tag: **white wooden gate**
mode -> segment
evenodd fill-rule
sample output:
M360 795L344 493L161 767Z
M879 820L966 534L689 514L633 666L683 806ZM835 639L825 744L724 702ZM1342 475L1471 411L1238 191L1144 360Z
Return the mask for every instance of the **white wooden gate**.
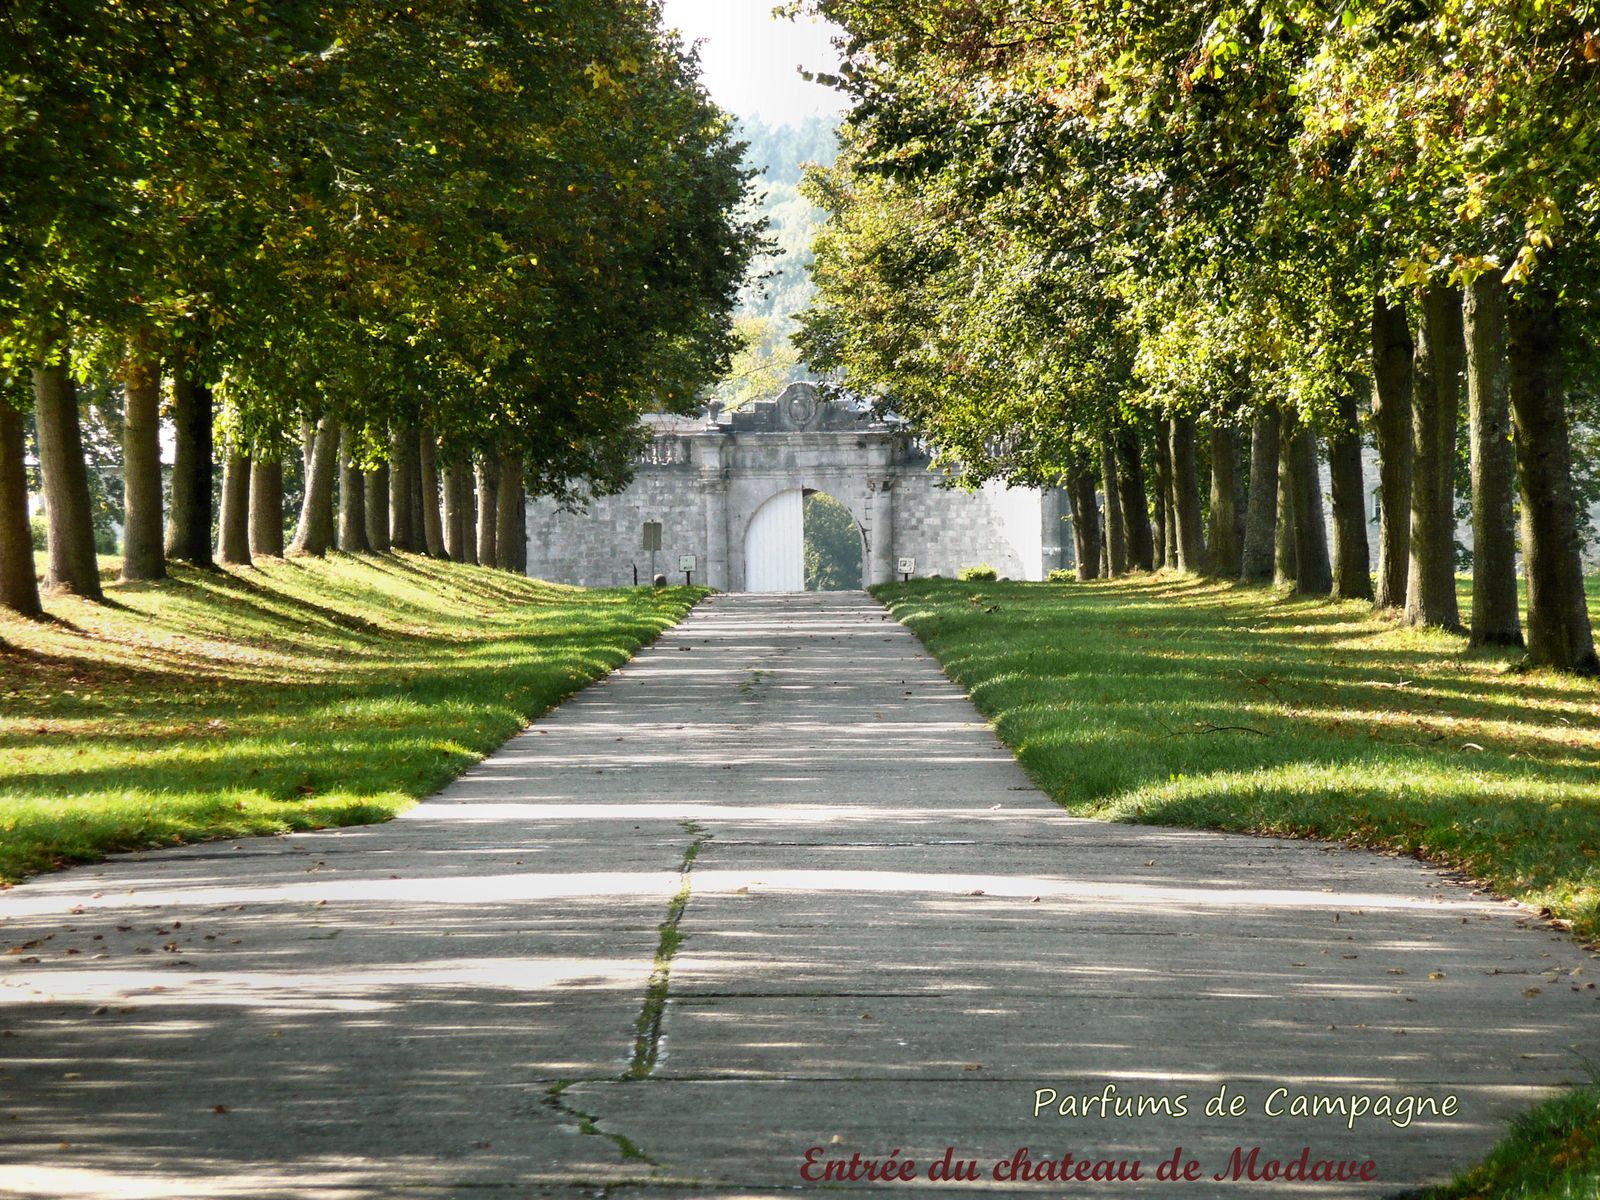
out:
M761 505L752 518L745 538L745 588L752 592L780 592L803 591L805 586L804 562L803 493L799 488L778 493Z

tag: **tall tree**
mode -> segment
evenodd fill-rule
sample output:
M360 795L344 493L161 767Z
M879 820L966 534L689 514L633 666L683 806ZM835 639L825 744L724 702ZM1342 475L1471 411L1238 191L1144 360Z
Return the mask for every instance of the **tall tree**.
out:
M172 408L175 444L171 491L171 518L168 524L166 550L168 557L206 568L212 564L212 512L214 475L212 390L196 379L192 368L179 367L174 372Z
M58 348L52 359L33 369L36 433L47 518L47 567L45 582L47 590L70 592L92 600L103 599L95 548L93 518L84 455L76 389L66 364L64 351Z
M159 426L160 364L144 339L130 342L122 369L125 415L123 432L124 524L122 580L127 581L153 581L166 577L166 567L163 546L163 518Z
M1100 446L1100 466L1104 507L1105 556L1108 577L1120 577L1127 572L1129 564L1127 539L1125 533L1115 453L1109 435L1102 435Z
M0 605L24 616L39 616L42 612L36 576L28 513L28 489L25 456L24 422L22 414L7 395L0 391Z
M251 461L250 454L233 450L224 459L216 559L223 564L243 566L252 565L249 540Z
M1317 440L1309 426L1302 425L1289 440L1290 484L1293 495L1292 508L1293 518L1295 591L1302 594L1327 595L1332 589L1332 574L1327 543L1326 526L1318 468Z
M367 540L371 552L386 554L391 550L389 465L383 463L363 473L363 482L365 490L364 510L367 524Z
M1473 569L1471 645L1524 645L1519 613L1513 499L1516 486L1515 452L1511 442L1505 338L1506 324L1504 288L1493 273L1484 273L1463 290L1469 428L1473 535Z
M1454 474L1457 425L1465 356L1460 291L1435 281L1423 289L1422 303L1423 320L1415 351L1412 413L1413 451L1409 562L1405 613L1407 624L1456 630L1460 627L1455 574Z
M1373 599L1373 592L1367 531L1366 503L1356 379L1352 379L1349 386L1338 393L1335 423L1327 438L1333 520L1333 548L1332 595L1338 599Z
M1120 493L1120 506L1127 543L1127 559L1130 569L1150 570L1154 568L1154 541L1146 492L1141 452L1137 434L1131 427L1118 430L1115 442L1117 461L1117 481Z
M1372 419L1379 465L1379 544L1374 607L1381 610L1404 607L1409 566L1413 449L1411 426L1411 406L1414 345L1404 308L1377 291L1374 295L1371 335L1373 380Z
M268 457L259 450L251 462L250 501L248 540L251 555L258 557L282 557L284 550L284 513L283 464L277 452Z
M1265 412L1257 415L1252 422L1250 477L1247 494L1246 528L1241 552L1240 581L1246 583L1271 582L1274 576L1274 547L1278 516L1279 423L1275 413Z
M340 422L332 413L326 413L317 421L312 442L312 452L306 477L301 510L289 553L321 557L333 546L335 533L333 498L338 469Z
M365 479L360 464L358 431L348 422L341 427L339 458L339 499L338 548L345 553L369 553L371 548L368 538Z
M1600 673L1586 602L1577 536L1563 375L1560 315L1555 296L1546 288L1535 285L1524 287L1509 306L1507 337L1509 401L1513 417L1528 588L1527 646L1532 663L1590 675Z
M1213 424L1209 432L1211 468L1208 550L1210 572L1225 578L1238 578L1242 564L1242 526L1244 515L1239 502L1244 490L1237 476L1238 450L1235 431L1229 426Z

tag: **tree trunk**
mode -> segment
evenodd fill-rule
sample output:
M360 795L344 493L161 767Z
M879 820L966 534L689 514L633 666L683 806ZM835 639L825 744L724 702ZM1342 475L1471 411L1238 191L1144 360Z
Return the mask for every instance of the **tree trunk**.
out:
M1414 346L1403 305L1392 305L1380 294L1376 297L1372 324L1373 426L1379 466L1379 545L1374 607L1379 610L1399 608L1404 604L1408 571L1413 454L1411 418Z
M1154 566L1154 545L1138 436L1132 428L1122 428L1117 435L1115 445L1117 457L1117 480L1122 518L1126 542L1126 560L1129 569L1151 570Z
M445 467L443 474L443 494L444 516L443 530L446 556L452 561L462 563L467 562L466 543L469 536L468 519L463 507L464 485L468 477L466 468L460 464L450 464Z
M339 453L340 423L336 417L326 414L317 422L311 469L307 476L301 513L288 553L323 557L334 541L333 496Z
M250 553L256 557L282 557L284 551L283 504L283 471L281 459L276 458L264 460L258 456L251 463L249 545Z
M1241 552L1240 581L1246 583L1270 582L1274 574L1274 541L1278 517L1279 422L1275 413L1267 412L1256 417L1252 426L1250 478L1247 496L1245 531Z
M163 543L163 503L160 452L160 361L141 337L130 343L123 369L125 416L123 433L124 509L123 562L121 577L124 581L154 581L167 576Z
M1509 305L1507 332L1509 387L1522 513L1523 549L1528 588L1527 646L1532 664L1592 675L1600 673L1584 591L1564 390L1560 322L1555 297L1543 288L1529 288Z
M1462 325L1462 303L1459 290L1437 282L1423 289L1423 321L1415 352L1412 413L1413 445L1410 546L1405 613L1408 625L1460 630L1455 573L1454 477L1456 437L1465 352Z
M459 499L459 468L454 465L446 465L442 472L443 531L445 547L445 557L454 562L465 562L462 545L462 529Z
M364 473L363 481L365 490L364 511L366 521L368 546L372 553L388 553L390 549L390 493L389 468L386 463Z
M167 535L166 556L202 567L212 566L213 498L213 402L210 388L196 381L188 371L179 371L173 379L173 417L175 432L175 455L172 479L171 514Z
M438 440L431 427L423 424L419 433L419 451L422 524L426 550L429 555L439 558L446 558L446 548L440 510L441 487L437 462Z
M1171 491L1171 465L1170 448L1164 423L1156 432L1154 461L1156 477L1155 531L1154 560L1156 569L1165 569L1175 564L1175 555L1173 549L1173 518L1170 501Z
M479 462L476 469L477 499L477 514L476 545L478 563L491 567L499 566L496 539L498 506L497 501L498 470L497 463L486 454Z
M1231 579L1237 578L1241 570L1242 552L1238 504L1238 450L1234 429L1214 424L1209 431L1211 455L1209 565L1210 572L1220 577Z
M1516 457L1510 434L1506 348L1506 301L1504 288L1493 272L1488 272L1464 292L1463 318L1466 349L1474 550L1471 619L1471 645L1523 646L1524 640L1520 621L1516 571L1513 496L1516 485Z
M1329 558L1325 515L1318 468L1317 439L1308 425L1295 432L1291 448L1295 550L1296 592L1302 594L1327 595L1332 588L1332 573Z
M69 592L94 600L103 599L95 548L92 506L88 486L76 391L63 359L34 368L35 424L47 515L48 557L45 581L47 590Z
M1068 495L1072 517L1077 578L1082 581L1099 577L1101 555L1099 514L1095 499L1094 477L1089 468L1081 464L1073 468L1069 482Z
M252 463L249 454L231 454L224 461L218 536L217 559L224 564L246 566L251 565L250 541L248 528L250 519Z
M24 616L34 617L42 615L30 529L23 414L0 394L0 605Z
M1328 448L1334 536L1332 595L1339 599L1373 599L1370 565L1358 401L1353 388L1346 388L1338 398L1337 428L1328 436Z
M524 491L522 484L522 459L519 453L501 456L499 468L499 485L497 489L497 519L496 540L498 564L501 568L516 573L525 574L527 565Z
M462 466L460 484L461 490L460 499L463 527L463 539L464 561L471 565L480 565L477 549L477 527L478 523L476 502L477 496L473 467L470 460Z
M390 467L390 508L391 542L394 549L420 553L425 543L425 533L420 529L421 516L417 499L420 495L419 437L415 426L403 424L396 426L392 435Z
M1195 423L1193 418L1173 416L1169 422L1169 435L1171 439L1172 503L1170 511L1175 514L1177 567L1188 574L1205 572L1207 562L1195 450Z
M1126 574L1128 567L1128 550L1121 505L1121 499L1115 454L1110 436L1103 435L1101 441L1100 463L1102 488L1104 499L1104 523L1105 533L1103 551L1107 577L1118 577Z
M367 534L366 494L364 474L356 462L356 438L354 428L346 423L341 429L339 457L340 464L338 546L344 553L368 553L371 549Z
M1277 507L1274 550L1274 582L1279 585L1295 583L1297 575L1293 475L1294 416L1286 410L1280 410L1278 417L1278 439L1279 453L1277 473Z

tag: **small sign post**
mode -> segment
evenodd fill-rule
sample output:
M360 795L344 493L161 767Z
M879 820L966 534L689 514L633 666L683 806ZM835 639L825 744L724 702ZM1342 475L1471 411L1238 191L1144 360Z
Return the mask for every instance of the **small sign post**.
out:
M650 553L650 573L653 581L656 574L656 554L660 551L662 542L662 523L657 521L645 521L642 528L642 549Z
M692 574L696 567L696 558L693 554L680 555L679 565L679 569L685 573L686 582L686 586L692 585Z
M911 576L915 572L916 566L916 558L909 556L900 556L897 561L897 571L903 575L903 581L908 583Z

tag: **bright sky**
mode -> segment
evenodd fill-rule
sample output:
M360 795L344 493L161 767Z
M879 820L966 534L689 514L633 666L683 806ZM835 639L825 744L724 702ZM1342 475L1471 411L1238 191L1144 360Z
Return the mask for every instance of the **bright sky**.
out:
M812 114L839 114L845 107L844 98L832 89L803 80L798 69L835 72L839 60L829 40L837 31L833 25L802 18L793 21L772 16L777 0L664 0L665 25L679 30L688 44L703 39L701 54L703 80L713 100L737 116L759 116L771 124L793 124Z

